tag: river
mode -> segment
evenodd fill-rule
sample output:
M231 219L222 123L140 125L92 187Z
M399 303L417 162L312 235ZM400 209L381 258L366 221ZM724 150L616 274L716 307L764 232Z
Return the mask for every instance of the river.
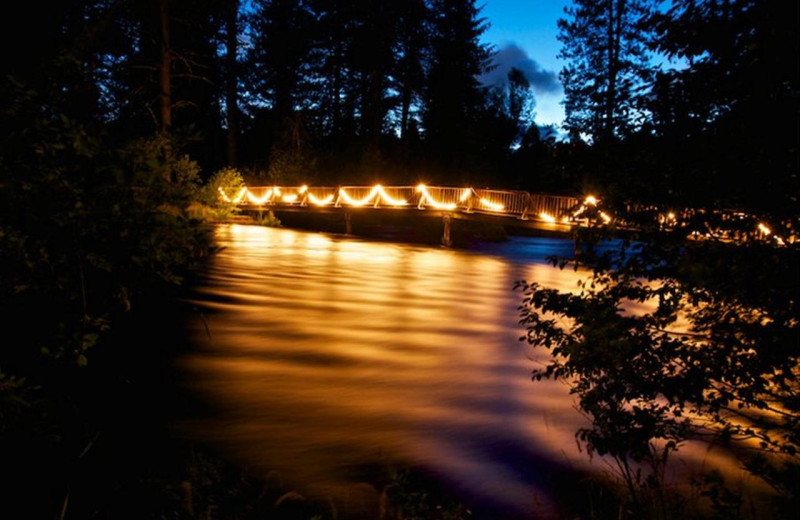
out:
M350 237L255 226L227 225L216 228L217 241L225 248L217 255L197 293L196 303L205 311L205 323L194 321L194 350L179 363L190 389L214 410L186 424L190 435L265 473L270 472L307 493L339 493L365 478L366 468L412 465L431 473L457 493L500 517L550 517L580 472L608 470L603 461L591 460L577 448L574 433L584 422L563 382L531 382L530 371L548 359L548 354L518 341L523 331L518 322L519 293L512 290L515 281L524 279L562 290L575 290L582 273L554 268L545 262L547 255L571 253L570 242L539 238L520 238L470 251L362 240Z

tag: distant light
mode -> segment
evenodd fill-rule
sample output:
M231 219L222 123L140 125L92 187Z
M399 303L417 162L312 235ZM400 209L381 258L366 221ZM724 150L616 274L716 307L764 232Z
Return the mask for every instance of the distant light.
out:
M540 218L545 221L550 223L554 223L556 222L556 218L542 211L539 215Z
M604 212L602 211L599 212L599 213L601 217L604 221L607 224L611 222L611 217Z
M758 229L766 236L770 235L772 231L765 224L761 223L758 224Z
M300 194L304 194L308 189L308 186L306 185L302 185L304 186L301 186L298 193Z
M592 205L594 206L597 205L598 201L593 195L590 195L585 198L585 204Z
M669 212L667 216L668 219L671 220L675 220L676 216L674 212Z
M287 203L292 203L296 201L298 197L298 195L296 194L287 194L282 197L282 200Z

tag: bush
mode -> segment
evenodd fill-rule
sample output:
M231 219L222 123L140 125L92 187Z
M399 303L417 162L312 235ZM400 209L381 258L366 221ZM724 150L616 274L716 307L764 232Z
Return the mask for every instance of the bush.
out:
M231 168L223 168L212 175L207 184L203 187L201 200L210 210L211 217L216 220L228 220L239 212L238 204L234 200L236 197L245 186L243 178L241 174L238 170ZM223 194L230 199L226 201L223 197Z

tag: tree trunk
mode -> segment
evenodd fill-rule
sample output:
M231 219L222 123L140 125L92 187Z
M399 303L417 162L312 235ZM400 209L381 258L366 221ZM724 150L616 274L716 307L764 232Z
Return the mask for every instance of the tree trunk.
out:
M226 77L227 143L227 157L229 166L234 167L238 166L238 72L237 61L238 39L237 21L239 6L239 0L232 0L226 22Z
M160 0L159 4L160 10L161 46L161 68L160 75L161 97L161 130L165 133L169 132L172 123L171 112L171 65L169 19L168 0Z

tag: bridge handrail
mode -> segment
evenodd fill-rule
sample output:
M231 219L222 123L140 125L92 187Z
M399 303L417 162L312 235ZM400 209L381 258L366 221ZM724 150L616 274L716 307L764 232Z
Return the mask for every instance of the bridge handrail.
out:
M620 216L615 218L600 209L597 200L590 195L585 198L510 190L496 190L485 188L430 186L420 184L416 186L289 186L258 186L233 189L219 189L220 197L226 202L246 206L291 206L401 208L433 209L448 212L470 213L475 212L525 220L531 219L556 225L580 226L588 224L590 219L600 218L607 223L614 221L621 228L636 228L636 222L626 222L624 215L638 214L652 220L661 229L686 228L692 238L743 241L754 239L776 241L779 245L800 240L797 231L798 226L788 225L780 237L756 216L733 210L671 209L658 205L628 203ZM735 222L742 219L753 220L752 230L742 232ZM586 211L591 207L596 207L594 211Z

